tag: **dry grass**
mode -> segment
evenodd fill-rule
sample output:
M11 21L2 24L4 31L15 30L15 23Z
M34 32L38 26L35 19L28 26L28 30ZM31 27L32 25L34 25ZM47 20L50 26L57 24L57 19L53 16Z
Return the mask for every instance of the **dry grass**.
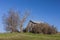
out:
M60 40L60 35L58 34L51 35L43 34L38 34L26 33L3 33L5 34L0 34L0 40Z

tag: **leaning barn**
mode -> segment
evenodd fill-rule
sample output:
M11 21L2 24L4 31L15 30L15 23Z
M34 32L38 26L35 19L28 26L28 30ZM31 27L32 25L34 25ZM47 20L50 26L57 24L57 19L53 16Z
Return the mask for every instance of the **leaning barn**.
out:
M26 32L39 33L49 34L53 34L57 32L55 29L56 28L54 28L48 24L46 23L41 23L43 22L38 23L34 22L30 20L30 21L27 26L26 28Z

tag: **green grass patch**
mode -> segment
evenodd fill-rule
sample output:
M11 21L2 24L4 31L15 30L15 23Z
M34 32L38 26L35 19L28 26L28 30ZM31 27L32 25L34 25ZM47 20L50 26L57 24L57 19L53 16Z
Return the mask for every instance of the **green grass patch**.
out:
M0 40L60 40L60 35L58 34L46 35L48 34L39 34L27 33L2 33L4 34L0 34Z

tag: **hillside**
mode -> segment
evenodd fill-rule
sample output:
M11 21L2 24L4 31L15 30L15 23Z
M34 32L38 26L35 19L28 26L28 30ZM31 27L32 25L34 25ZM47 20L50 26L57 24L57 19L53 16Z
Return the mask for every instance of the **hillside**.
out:
M60 40L60 35L58 34L51 35L43 34L38 34L26 33L3 33L5 34L0 34L0 40Z

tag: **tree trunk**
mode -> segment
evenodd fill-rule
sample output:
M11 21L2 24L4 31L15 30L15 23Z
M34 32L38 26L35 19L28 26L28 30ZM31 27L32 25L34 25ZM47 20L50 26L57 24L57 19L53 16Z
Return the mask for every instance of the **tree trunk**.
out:
M24 26L20 25L20 32L22 33L23 32L23 28L22 27Z

